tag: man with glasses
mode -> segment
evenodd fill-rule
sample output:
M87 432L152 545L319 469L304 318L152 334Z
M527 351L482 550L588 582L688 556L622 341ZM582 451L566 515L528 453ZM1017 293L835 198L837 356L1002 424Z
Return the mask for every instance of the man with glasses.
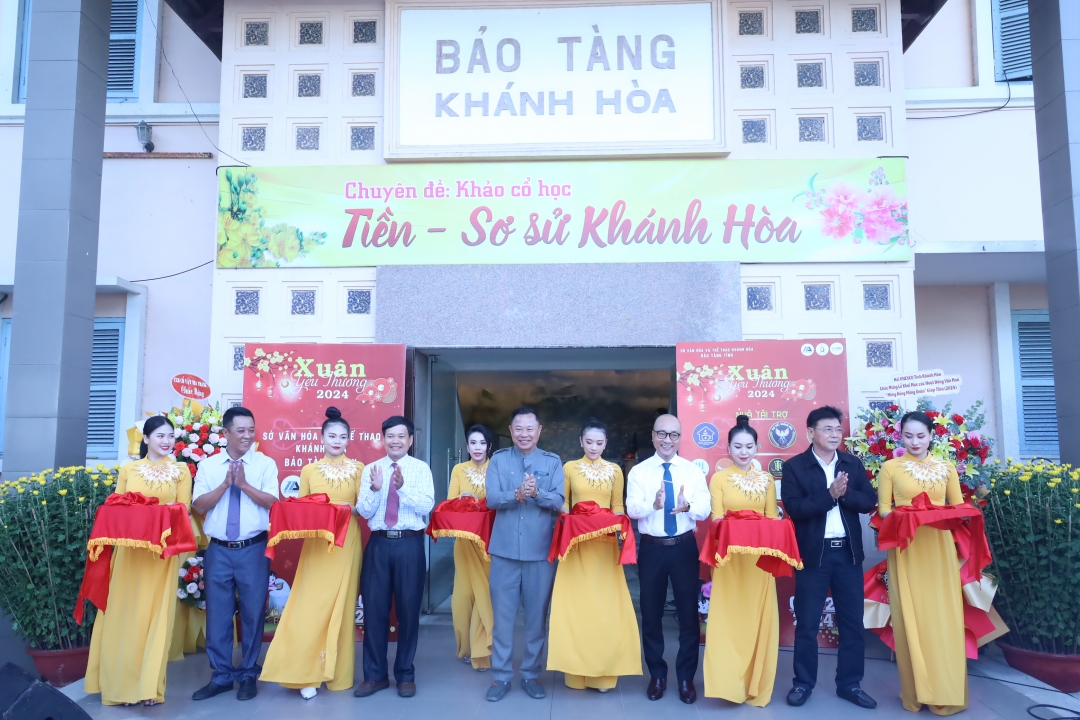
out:
M652 433L655 455L634 466L628 476L626 506L628 516L637 520L641 538L638 557L643 648L650 676L647 692L649 700L660 700L666 691L668 668L663 656L664 646L662 623L670 579L679 627L679 649L676 660L676 673L681 701L688 704L696 701L694 681L698 665L700 629L698 619L699 570L698 551L694 533L696 522L708 518L711 508L711 498L703 472L694 464L678 455L682 433L680 421L670 414L662 414L655 420Z
M793 665L794 673L793 687L786 698L789 705L802 706L809 697L817 681L818 657L817 639L822 611L831 587L839 636L836 678L836 692L838 696L863 708L875 708L877 703L860 688L864 671L862 541L862 526L858 515L874 511L878 500L861 461L855 456L839 450L843 437L842 413L836 408L823 406L811 411L807 419L807 437L812 446L783 465L781 497L785 514L793 520L804 569L796 571L794 607L796 618Z

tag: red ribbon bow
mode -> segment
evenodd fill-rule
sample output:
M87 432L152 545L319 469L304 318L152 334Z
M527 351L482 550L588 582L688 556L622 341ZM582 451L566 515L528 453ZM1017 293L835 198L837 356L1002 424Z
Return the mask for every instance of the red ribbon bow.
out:
M556 523L549 552L549 562L558 558L563 560L575 544L603 535L617 533L623 538L623 544L619 558L619 564L636 564L636 545L629 518L625 515L617 515L609 509L600 507L595 501L583 501L574 505L570 513L561 514Z
M919 527L926 525L937 529L951 531L960 558L967 560L960 568L962 584L980 581L983 570L993 561L986 535L984 517L979 509L967 504L939 506L933 504L925 491L914 497L910 506L898 506L881 520L878 541L879 550L898 548L902 553L914 538Z
M793 569L802 569L802 563L791 520L768 518L753 510L727 511L723 518L717 518L709 529L699 557L700 561L713 567L726 562L730 554L758 555L757 566L775 577L792 576Z
M111 573L111 559L113 545L142 548L155 553L163 559L187 552L194 552L197 548L187 509L183 504L173 503L161 505L158 498L145 496L137 492L109 495L102 506L98 508L87 546L88 551L82 583L73 613L76 622L81 624L84 616L84 600L89 600L102 611L106 611Z
M486 558L496 512L488 508L485 500L478 500L473 497L460 496L453 499L440 502L433 510L426 533L436 541L441 537L453 537L469 540L480 545Z
M276 557L276 547L282 540L289 539L323 538L339 548L344 546L352 516L351 506L331 503L328 494L318 493L298 498L287 498L274 503L271 507L268 529L269 537L264 555L272 560Z

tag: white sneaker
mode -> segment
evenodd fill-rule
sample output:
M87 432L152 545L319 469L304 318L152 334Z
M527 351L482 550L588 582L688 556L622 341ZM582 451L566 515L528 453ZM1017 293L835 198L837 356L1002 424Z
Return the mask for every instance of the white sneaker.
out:
M305 699L311 699L315 697L317 693L317 688L313 687L305 687L300 690L301 696Z

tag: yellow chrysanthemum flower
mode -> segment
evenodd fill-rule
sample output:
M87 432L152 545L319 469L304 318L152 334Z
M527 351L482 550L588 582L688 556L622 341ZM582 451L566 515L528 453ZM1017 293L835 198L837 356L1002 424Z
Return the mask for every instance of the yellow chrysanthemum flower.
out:
M58 493L59 495L64 496L67 494L68 490L66 489L62 489L58 491Z

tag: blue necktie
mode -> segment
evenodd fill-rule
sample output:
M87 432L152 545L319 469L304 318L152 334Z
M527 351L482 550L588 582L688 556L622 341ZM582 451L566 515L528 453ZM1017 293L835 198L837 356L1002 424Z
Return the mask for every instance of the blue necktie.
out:
M229 489L229 504L226 525L226 539L231 541L238 539L240 532L240 511L241 491L235 483ZM230 461L231 467L230 472L234 474L234 479L241 461Z
M662 463L664 470L664 474L663 479L665 484L664 521L664 529L667 536L675 536L677 531L677 519L673 512L675 505L675 494L673 490L673 479L670 470L671 462Z

